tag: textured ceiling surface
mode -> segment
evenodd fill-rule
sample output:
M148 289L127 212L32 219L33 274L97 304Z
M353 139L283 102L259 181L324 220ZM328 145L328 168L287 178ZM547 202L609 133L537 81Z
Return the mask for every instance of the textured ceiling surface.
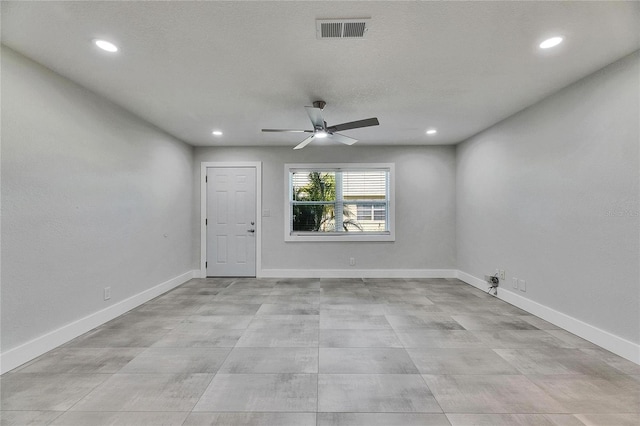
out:
M305 137L300 134L262 134L260 128L311 128L304 107L319 99L328 102L323 114L329 125L376 116L381 124L377 127L345 131L346 135L360 139L360 144L453 144L463 140L569 84L640 48L640 2L402 2L398 1L318 2L313 1L155 2L137 1L115 2L20 2L2 1L2 42L7 46L98 93L191 145L295 145ZM364 40L317 40L315 19L371 18L369 32ZM117 54L102 53L90 42L95 38L109 39L121 48ZM538 50L539 42L557 33L565 37L565 42L553 50ZM437 135L425 136L426 128L437 127ZM216 128L225 133L217 139L211 133Z

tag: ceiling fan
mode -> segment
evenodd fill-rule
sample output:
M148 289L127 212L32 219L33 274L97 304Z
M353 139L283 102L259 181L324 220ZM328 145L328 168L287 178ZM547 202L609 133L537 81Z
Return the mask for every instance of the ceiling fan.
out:
M372 118L328 126L322 115L322 111L326 103L323 101L315 101L312 106L304 106L313 125L313 130L277 129L262 129L262 132L283 132L306 133L314 133L293 148L297 150L303 148L316 139L328 138L347 145L351 145L357 142L357 139L351 138L335 132L346 130L379 125L378 118Z

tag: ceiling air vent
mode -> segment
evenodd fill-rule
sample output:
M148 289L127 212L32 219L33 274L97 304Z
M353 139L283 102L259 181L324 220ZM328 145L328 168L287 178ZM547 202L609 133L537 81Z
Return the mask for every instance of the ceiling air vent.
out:
M316 20L316 31L318 39L361 39L365 37L370 25L370 18L363 18L361 19L336 19Z

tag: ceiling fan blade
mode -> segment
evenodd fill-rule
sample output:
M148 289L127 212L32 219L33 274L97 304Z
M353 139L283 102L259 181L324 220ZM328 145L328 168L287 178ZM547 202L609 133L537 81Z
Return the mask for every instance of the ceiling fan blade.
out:
M309 117L315 128L319 127L324 128L325 125L324 120L322 116L322 110L319 108L309 106L305 106L305 108Z
M310 136L304 140L299 144L292 149L296 150L301 149L308 145L314 138L314 135L312 135Z
M358 128L373 126L379 125L379 122L377 118L370 118L367 119L350 122L334 125L327 128L327 130L331 132L334 131L340 131Z
M344 144L348 145L352 145L358 141L357 139L351 138L341 134L335 133L329 135L331 139Z
M285 129L262 129L262 132L284 132L303 133L301 132L308 133L313 133L313 130L305 130Z

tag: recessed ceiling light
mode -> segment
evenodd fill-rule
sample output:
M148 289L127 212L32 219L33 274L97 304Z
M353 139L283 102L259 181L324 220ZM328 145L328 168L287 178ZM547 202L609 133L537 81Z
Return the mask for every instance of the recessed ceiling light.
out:
M118 47L114 44L108 41L100 39L94 39L93 41L96 46L105 51L112 53L114 53L118 51Z
M559 36L558 36L547 39L541 43L540 43L539 47L542 49L546 49L557 46L558 45L563 41L563 37Z
M431 135L438 133L436 129L430 129L426 131L426 134Z
M222 136L223 134L223 132L218 130L216 130L211 133L215 136Z

